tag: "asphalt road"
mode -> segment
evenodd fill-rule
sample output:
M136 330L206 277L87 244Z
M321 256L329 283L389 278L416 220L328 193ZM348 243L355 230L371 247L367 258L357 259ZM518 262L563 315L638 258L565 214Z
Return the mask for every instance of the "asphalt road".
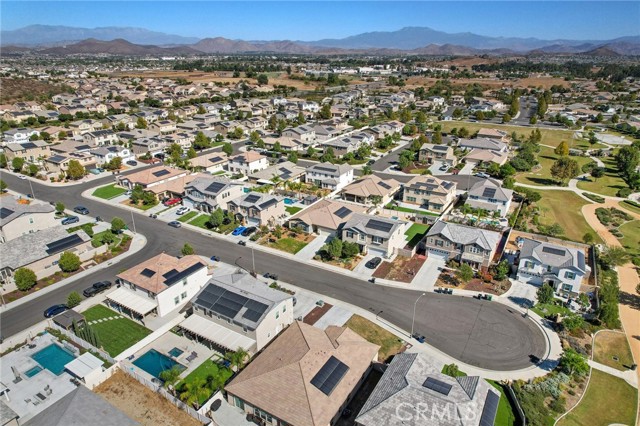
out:
M428 343L459 360L486 369L506 371L530 366L530 354L542 358L546 351L546 338L534 323L503 304L447 295L428 293L418 301L415 322L415 331L425 336ZM51 305L65 302L70 291L80 291L99 280L113 280L117 273L161 252L177 255L184 242L189 242L200 255L218 255L223 262L251 268L252 250L221 239L213 238L185 228L175 229L142 214L135 214L135 229L147 237L148 243L142 250L118 263L0 314L0 331L3 336L10 336L42 320L44 310ZM358 279L261 251L255 251L255 264L257 273L274 272L284 281L380 314L380 318L404 330L411 330L413 306L420 293L415 291L374 285ZM61 201L69 208L79 204L86 206L93 215L100 215L105 221L117 216L130 223L132 214L120 208L80 197L81 192L88 188L111 182L113 178L110 176L85 184L62 188L53 188L32 182L35 197L47 201ZM12 190L25 193L30 192L29 183L5 172L2 178Z

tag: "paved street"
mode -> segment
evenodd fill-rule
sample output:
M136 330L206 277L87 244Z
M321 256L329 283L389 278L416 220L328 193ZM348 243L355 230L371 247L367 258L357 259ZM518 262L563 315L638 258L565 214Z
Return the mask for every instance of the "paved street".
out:
M545 356L545 337L532 321L522 318L521 313L499 303L484 302L469 298L429 293L418 302L415 329L426 337L431 345L461 361L487 369L514 370L529 366L529 355ZM41 320L43 311L52 304L65 302L69 292L82 290L89 284L98 280L111 279L119 272L163 251L175 255L179 254L180 247L186 242L190 243L200 255L216 254L225 262L251 268L251 250L220 238L214 238L185 228L175 229L149 217L143 212L135 216L136 230L147 237L148 243L141 251L104 270L98 271L81 280L0 314L0 328L3 336L10 336ZM411 329L413 305L420 292L380 286L373 286L365 281L281 256L256 250L255 261L257 273L268 271L278 274L282 280L377 313L381 311L380 317L403 330ZM93 213L109 221L115 216L123 218L131 228L131 213L114 206L83 198L80 194L90 187L110 183L113 178L109 176L90 183L58 188L32 183L36 197L48 201L61 201L67 206L84 205ZM29 193L29 183L5 172L2 177L12 190Z

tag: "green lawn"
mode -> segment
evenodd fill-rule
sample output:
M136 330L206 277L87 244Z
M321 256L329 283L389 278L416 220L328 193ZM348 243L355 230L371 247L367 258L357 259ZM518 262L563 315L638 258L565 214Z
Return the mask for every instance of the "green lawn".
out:
M177 220L180 222L185 223L194 218L200 214L196 211L190 211L182 216Z
M623 380L592 368L590 381L584 397L573 410L558 422L558 426L595 426L615 424L634 425L636 417L637 395L637 390Z
M418 210L399 206L393 205L391 202L384 207L391 210L397 211L422 215L435 216L439 216L439 214L435 213Z
M593 357L595 361L613 368L623 371L627 370L633 363L633 357L625 334L620 332L608 331L600 331L596 336ZM614 357L618 359L616 361Z
M102 187L95 190L92 195L104 199L109 199L114 198L126 192L127 189L114 185L116 184L113 184Z
M619 203L619 206L623 209L625 209L631 212L638 214L640 214L640 207L635 206L625 201L623 201Z
M84 232L91 237L94 235L93 227L95 227L97 223L85 223L85 224L73 227L68 228L66 232L73 233L77 231L80 230L86 231Z
M541 169L534 172L519 173L515 178L517 182L534 185L550 185L555 186L559 184L551 177L551 168L553 165L560 157L559 155L555 154L553 148L541 147L538 157L539 165ZM576 160L581 168L583 165L593 161L588 157L572 156L569 158Z
M510 135L514 131L519 135L529 136L533 128L506 125L502 125L493 123L472 123L456 121L444 121L440 123L444 132L448 132L453 128L459 129L463 127L467 129L472 134L482 128L490 128L505 131ZM541 136L542 134L541 144L556 147L563 141L567 141L571 148L577 141L573 139L573 131L569 130L540 128Z
M363 317L354 314L347 322L345 326L349 328L369 342L376 344L380 346L378 357L380 361L385 361L391 356L400 352L404 344L403 340L392 333Z
M205 214L201 214L189 222L188 223L195 226L205 229L209 229L206 225L210 217L209 215Z
M602 178L595 179L591 177L589 181L578 181L578 188L592 192L608 196L615 196L620 189L628 187L624 181L620 176L617 168L615 158L611 157L606 157L601 159L605 165L605 174Z
M230 369L219 364L210 359L205 361L188 375L180 382L176 385L176 389L181 389L185 384L193 381L199 378L203 379L205 382L209 382L211 377L221 375L225 378L225 382L231 377L233 373ZM209 389L210 391L208 395L203 395L198 402L200 406L210 398L213 391Z
M553 304L536 304L531 310L540 316L543 317L550 315L561 314L569 314L571 311L567 308L559 305Z
M116 356L125 350L149 335L151 331L143 326L102 305L95 305L82 313L88 322L110 317L114 317L119 316L119 318L91 324L97 335L104 350L112 356Z
M144 211L148 210L158 205L160 203L156 202L155 204L146 204L148 205L142 204L129 204L130 206L138 209ZM169 208L165 209L166 210Z
M617 229L623 234L623 238L619 241L627 251L633 255L640 255L640 220L636 220L625 223Z
M302 208L300 207L288 206L284 209L291 215L293 215L302 210Z
M540 191L542 198L536 203L541 210L539 218L540 223L548 226L557 223L564 229L564 236L571 240L580 242L586 232L590 232L595 235L595 243L600 243L601 241L596 232L589 226L581 212L582 206L588 203L588 202L572 192L555 190Z
M495 421L493 426L514 426L516 423L516 416L503 387L497 382L491 380L487 380L489 383L491 385L499 391L501 395Z
M411 247L413 247L418 244L418 243L422 238L429 228L429 226L421 224L414 223L405 233L406 239Z
M305 247L308 243L291 238L287 237L283 237L278 240L274 243L269 242L264 245L274 248L293 254L295 254Z

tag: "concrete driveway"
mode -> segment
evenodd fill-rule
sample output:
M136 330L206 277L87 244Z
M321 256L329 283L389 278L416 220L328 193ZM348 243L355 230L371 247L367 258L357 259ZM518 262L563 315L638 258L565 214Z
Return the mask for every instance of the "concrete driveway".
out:
M327 235L319 235L306 246L296 254L296 257L302 260L311 260L324 244L331 240L331 237Z
M370 269L365 266L367 262L375 257L382 257L376 253L368 253L353 270L353 273L357 276L361 278L367 279L371 277L375 271L375 269ZM383 260L384 263L384 257Z
M325 313L314 325L314 326L323 330L327 328L328 326L333 325L341 327L349 320L354 313L342 307L336 306L335 305Z
M537 303L537 291L539 287L531 284L525 283L512 279L511 280L512 286L507 296L510 301L520 306L525 307L530 307Z
M440 170L440 168L444 163L441 161L434 161L434 162L429 168L429 170L433 176L436 176L448 174L448 169L443 171L444 170Z
M429 291L433 291L435 285L443 267L445 266L445 262L444 258L432 255L429 256L416 275L411 284L416 290Z
M474 168L476 164L474 163L466 163L462 169L460 170L458 174L461 175L469 175L473 174L473 168Z

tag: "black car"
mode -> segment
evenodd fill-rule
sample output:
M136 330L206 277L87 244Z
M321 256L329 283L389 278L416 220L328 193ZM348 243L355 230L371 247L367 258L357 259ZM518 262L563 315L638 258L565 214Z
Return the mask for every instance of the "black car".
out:
M370 166L374 164L375 164L375 160L370 160L365 164Z
M377 268L380 264L382 260L380 257L374 257L365 264L365 268L366 267L370 269L374 269Z
M137 162L133 160L130 160L125 163L128 165L133 166L137 166L138 163Z
M251 235L256 232L257 228L252 226L247 228L243 231L242 231L241 235L246 237Z
M274 280L278 280L278 275L271 273L265 273L263 276L266 278Z
M240 240L239 242L238 240L238 244L242 246L246 246L246 242L244 240Z
M79 218L76 216L69 216L65 218L61 221L62 226L63 225L67 225L79 222Z
M83 295L88 298L100 293L110 288L112 284L110 281L102 281L100 282L95 283L90 287L88 288L83 291Z
M50 307L46 310L44 311L44 315L46 318L50 318L59 314L69 309L66 305L62 304L58 304Z
M89 214L89 210L86 207L82 206L77 206L72 210L75 212L79 214L85 215Z

